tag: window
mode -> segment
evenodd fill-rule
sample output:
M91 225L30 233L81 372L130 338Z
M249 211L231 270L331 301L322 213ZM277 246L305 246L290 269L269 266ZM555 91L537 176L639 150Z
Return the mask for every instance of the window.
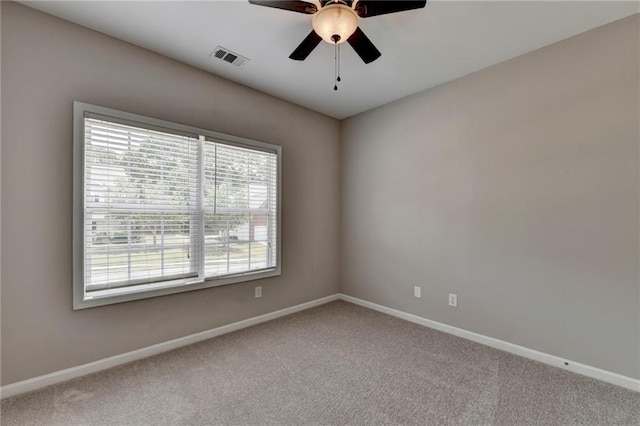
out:
M78 309L280 275L280 147L96 106L74 102L74 309Z

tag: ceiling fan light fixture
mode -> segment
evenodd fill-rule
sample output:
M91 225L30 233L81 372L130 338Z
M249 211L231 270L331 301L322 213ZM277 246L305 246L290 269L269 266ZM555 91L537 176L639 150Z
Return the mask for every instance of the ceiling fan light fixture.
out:
M313 15L313 29L323 40L331 44L345 42L356 30L358 26L358 15L353 9L343 4L336 3L327 5Z

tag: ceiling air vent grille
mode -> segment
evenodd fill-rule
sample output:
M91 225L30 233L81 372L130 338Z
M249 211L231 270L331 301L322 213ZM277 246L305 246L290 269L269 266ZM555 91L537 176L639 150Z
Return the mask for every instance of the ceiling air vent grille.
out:
M227 49L217 45L216 49L209 55L239 67L242 67L245 63L249 61L249 59Z

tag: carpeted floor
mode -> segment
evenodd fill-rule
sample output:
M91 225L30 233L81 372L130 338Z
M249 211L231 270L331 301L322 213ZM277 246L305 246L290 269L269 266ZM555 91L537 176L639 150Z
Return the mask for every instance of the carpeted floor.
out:
M2 401L1 425L159 425L164 424L277 425L369 425L392 424L441 425L511 425L544 424L640 425L640 394L509 354L351 304L340 301L146 359Z

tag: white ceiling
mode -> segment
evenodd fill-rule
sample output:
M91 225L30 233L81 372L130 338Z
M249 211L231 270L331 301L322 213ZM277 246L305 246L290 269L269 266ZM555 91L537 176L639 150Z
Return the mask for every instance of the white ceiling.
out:
M362 19L359 25L382 53L381 58L366 66L347 44L343 45L341 60L342 82L338 91L334 91L334 47L324 42L303 62L290 60L288 56L311 30L311 16L282 10L252 5L245 0L223 1L127 1L72 1L20 2L29 6L157 52L231 80L339 119L348 117L544 46L640 11L639 2L587 1L431 1L422 9ZM209 56L218 44L249 58L250 62L240 68Z

